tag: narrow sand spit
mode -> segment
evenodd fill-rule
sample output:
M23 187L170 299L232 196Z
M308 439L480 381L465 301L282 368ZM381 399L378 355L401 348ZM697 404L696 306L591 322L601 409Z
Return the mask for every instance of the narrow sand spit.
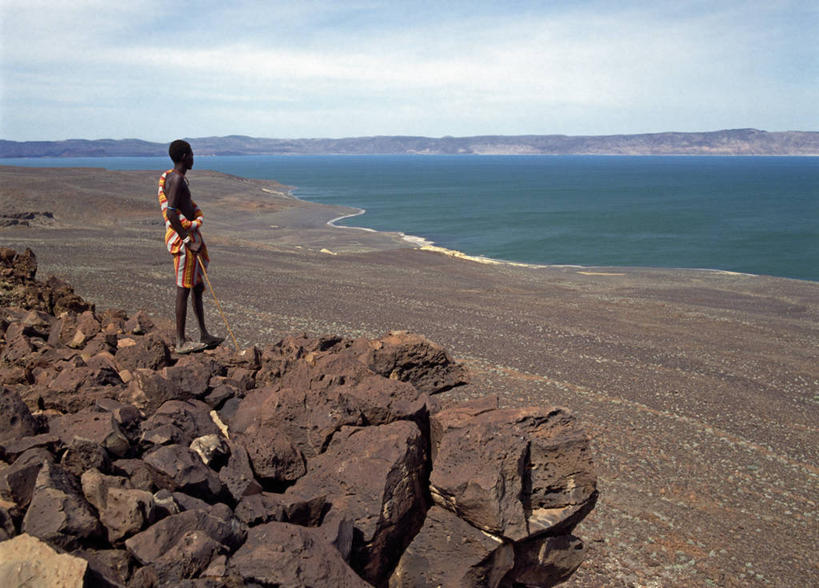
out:
M816 585L819 581L815 554L819 552L819 467L819 283L710 271L619 268L541 267L480 262L409 243L400 235L333 228L325 223L355 210L315 205L290 198L282 185L195 170L190 173L192 193L206 213L204 231L213 258L209 275L240 344L267 344L292 331L376 337L396 328L417 331L442 344L471 368L472 384L447 393L452 402L489 393L499 393L503 405L555 404L570 408L593 437L602 499L577 532L590 544L590 555L569 586ZM53 273L69 279L79 294L101 307L144 308L171 329L174 290L155 193L157 172L114 172L86 169L39 169L0 167L0 208L4 213L52 212L54 221L42 226L0 228L0 246L36 251L42 279ZM214 305L206 303L209 323L221 334L225 331Z

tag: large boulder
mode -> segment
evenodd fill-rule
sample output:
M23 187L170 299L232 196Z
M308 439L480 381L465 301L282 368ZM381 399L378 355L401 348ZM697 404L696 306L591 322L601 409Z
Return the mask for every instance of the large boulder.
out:
M326 505L326 497L322 495L311 498L305 498L293 495L262 492L244 497L235 508L235 515L242 521L250 527L269 522L287 522L304 526L318 526L322 521Z
M88 563L83 559L69 554L59 553L46 543L28 534L23 534L11 540L0 542L0 586L14 587L47 588L81 588L86 585Z
M0 453L7 462L12 463L22 454L31 449L40 448L45 449L53 454L56 453L62 443L59 437L50 433L43 433L35 435L11 439L0 443Z
M88 568L86 586L111 588L127 585L130 577L133 561L127 551L123 549L82 549L72 553L88 562Z
M122 381L117 371L110 366L98 363L93 366L79 361L80 365L67 365L49 384L47 388L57 394L63 394L74 393L84 387L95 386L119 386Z
M89 310L80 314L77 318L76 328L70 340L65 343L70 347L75 348L81 348L85 347L86 343L99 333L102 330L100 324L93 312Z
M157 372L146 368L128 370L130 377L127 388L119 394L118 399L124 403L132 405L150 415L159 408L164 402L175 399L186 399L192 396L188 393L181 389Z
M404 552L389 581L390 588L413 588L421 586L476 587L496 588L515 564L515 553L512 544L478 529L451 512L434 505L428 512L421 530Z
M146 526L154 523L157 517L157 511L153 496L150 492L132 488L130 482L127 478L103 475L95 470L89 470L82 475L81 481L83 493L88 501L97 509L101 523L105 526L109 543L115 543L142 530Z
M111 461L108 452L100 445L93 441L79 437L75 437L63 454L60 464L75 476L81 476L83 473L92 469L106 473L110 471L111 467Z
M306 473L306 465L304 456L285 433L278 429L258 425L254 423L235 436L235 441L245 450L255 476L263 483L278 483L295 481Z
M101 526L94 511L83 496L79 483L74 476L60 466L45 461L38 475L31 501L23 521L22 530L26 533L36 536L52 544L68 549L74 548L85 542L93 540L101 535Z
M363 364L373 371L385 377L410 383L420 391L429 394L439 393L460 385L467 383L466 369L460 364L454 362L445 349L422 335L403 331L394 331L377 340L359 339L352 345L351 350Z
M45 463L53 463L54 457L46 448L36 447L25 451L19 455L12 465L0 471L0 496L12 501L21 507L27 507L30 502L40 471Z
M35 435L38 429L37 424L30 411L17 392L4 387L0 387L0 442Z
M0 361L13 366L24 367L28 367L33 363L36 350L29 337L19 334L12 338L7 338L6 344L0 353Z
M70 445L77 439L86 439L98 444L111 454L117 457L126 457L131 449L130 441L110 412L105 412L93 409L83 409L78 412L57 416L49 420L49 431L59 437L65 445Z
M223 372L223 367L210 357L200 354L183 357L175 365L162 369L162 375L179 389L184 391L194 397L200 398L204 396L208 389L210 379L214 376L220 376Z
M208 435L219 435L220 431L210 415L210 407L203 402L193 399L187 401L179 400L171 400L163 403L152 416L143 422L141 426L143 442L148 446L175 443L189 446L196 438Z
M275 384L283 374L287 372L295 361L307 358L314 359L319 354L338 351L347 347L349 343L342 338L337 336L311 337L304 334L287 336L275 344L266 347L258 356L258 362L256 380L258 386Z
M173 491L179 491L197 496L210 503L217 502L229 496L215 471L207 467L196 453L185 446L173 444L156 448L145 455L142 459L150 468L154 474L153 481L157 487Z
M588 438L576 425L572 416L562 409L545 410L531 408L489 410L468 419L462 412L443 411L431 417L432 427L442 433L434 450L436 454L430 479L430 488L433 501L487 532L515 541L547 531L551 533L569 532L594 505L597 497L596 480L590 454Z
M348 566L337 549L329 544L320 530L286 523L271 522L249 529L246 543L229 559L229 570L248 584L270 586L307 587L331 586L339 588L362 588L369 585Z
M132 371L139 368L157 370L170 365L170 353L166 344L157 333L151 333L147 335L133 338L121 339L115 357L120 370L126 369Z
M276 386L253 390L240 403L238 409L228 423L231 432L241 433L256 424L260 434L275 430L282 431L307 459L322 452L332 437L342 426L379 425L402 419L410 419L425 423L427 395L418 391L411 384L385 378L372 372L351 356L326 354L315 357L308 354L305 358L294 361L280 378Z
M240 502L244 497L259 494L263 488L255 478L247 452L243 446L229 440L228 445L230 455L226 464L219 470L218 474L220 479L235 502Z
M386 580L404 548L421 527L426 509L427 448L425 439L415 423L408 421L398 421L386 425L367 427L345 427L335 435L326 452L309 461L307 474L286 491L288 495L311 497L320 494L325 495L333 508L346 513L353 519L357 532L353 546L352 565L364 579L376 585Z
M504 579L504 585L531 588L537 588L554 586L567 580L584 561L586 554L585 547L580 539L571 535L560 535L556 536L540 535L527 540L519 542L514 545L515 557L515 566Z
M216 555L233 553L244 541L247 533L243 525L233 517L232 512L224 505L218 505L208 510L190 510L165 518L125 541L126 548L140 564L152 566L163 584L174 584L185 578L194 577L208 566Z

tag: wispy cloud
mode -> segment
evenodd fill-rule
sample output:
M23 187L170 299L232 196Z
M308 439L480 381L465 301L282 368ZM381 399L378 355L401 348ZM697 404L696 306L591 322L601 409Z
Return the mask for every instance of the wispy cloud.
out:
M819 63L812 37L819 22L818 9L804 2L715 3L681 2L643 5L585 2L555 7L554 3L512 3L498 9L495 3L376 3L287 2L189 3L190 10L171 15L167 5L148 0L116 6L90 0L71 4L2 0L3 30L1 137L54 137L88 135L165 137L159 121L171 118L193 136L236 132L264 136L338 136L354 134L603 133L755 126L773 129L815 127L813 104L819 101ZM72 121L72 111L93 109L96 104L101 109L96 121ZM51 128L35 124L44 109L50 109Z

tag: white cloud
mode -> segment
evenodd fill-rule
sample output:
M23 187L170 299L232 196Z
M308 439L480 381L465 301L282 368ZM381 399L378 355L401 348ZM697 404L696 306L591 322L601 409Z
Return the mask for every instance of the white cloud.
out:
M817 72L817 59L808 48L816 9L792 16L794 3L757 5L684 2L630 8L594 2L549 9L529 9L525 15L491 10L490 4L471 4L456 14L428 3L416 11L387 12L381 4L276 3L202 4L177 18L156 2L111 5L93 1L65 4L0 0L4 17L2 135L25 132L20 111L32 112L45 95L53 98L44 108L77 108L91 104L128 111L129 120L149 122L166 113L172 101L184 100L188 120L201 127L200 135L223 132L292 136L388 133L459 134L507 132L612 132L772 125L811 126L809 100L818 98L816 76L799 76L802 70ZM111 114L106 123L117 137L117 117ZM19 18L13 28L7 25L12 12Z

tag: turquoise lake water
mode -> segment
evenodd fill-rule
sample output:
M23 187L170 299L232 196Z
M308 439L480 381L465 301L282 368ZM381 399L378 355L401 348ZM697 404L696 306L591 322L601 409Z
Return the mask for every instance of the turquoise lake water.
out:
M785 157L455 156L198 156L190 181L195 197L195 170L210 169L246 177L272 179L297 188L293 194L307 200L366 209L366 213L338 223L416 235L441 246L491 258L540 264L559 264L707 268L819 281L819 158ZM92 166L113 169L165 169L171 165L167 158L62 158L58 159L0 159L1 165L65 166Z

